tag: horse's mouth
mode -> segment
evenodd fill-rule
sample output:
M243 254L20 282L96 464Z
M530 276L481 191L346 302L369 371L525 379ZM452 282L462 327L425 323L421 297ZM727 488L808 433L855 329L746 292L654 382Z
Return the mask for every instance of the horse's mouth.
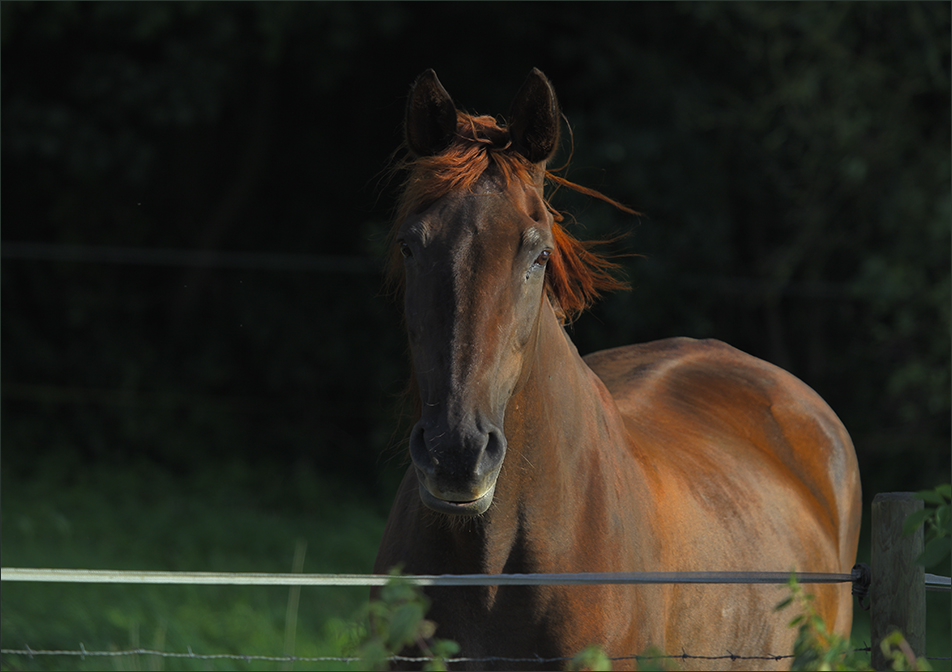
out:
M480 515L486 511L492 502L495 487L495 483L482 495L476 499L465 501L454 501L443 499L432 494L421 481L419 488L420 498L424 505L437 512L451 515L474 516Z

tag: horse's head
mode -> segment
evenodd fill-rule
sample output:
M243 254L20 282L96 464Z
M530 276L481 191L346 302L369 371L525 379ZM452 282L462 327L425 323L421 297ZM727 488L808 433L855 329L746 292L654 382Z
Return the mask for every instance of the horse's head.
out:
M406 137L411 156L407 183L394 237L394 249L404 290L405 315L421 407L420 418L410 434L410 453L419 483L422 502L442 513L480 515L490 506L507 447L504 424L509 399L527 379L548 288L558 311L575 310L574 302L590 300L598 288L598 280L581 290L571 272L588 264L584 247L565 233L544 198L545 163L557 148L560 115L554 91L542 72L533 70L513 102L507 127L499 127L491 117L473 117L459 111L431 69L419 77L412 88L407 109ZM605 262L599 271L607 278Z

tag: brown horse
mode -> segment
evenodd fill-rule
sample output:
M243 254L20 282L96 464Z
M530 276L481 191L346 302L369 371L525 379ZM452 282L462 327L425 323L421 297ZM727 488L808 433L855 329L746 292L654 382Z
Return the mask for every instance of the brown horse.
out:
M858 467L849 435L834 413L814 391L785 371L714 340L671 339L580 356L562 326L603 291L617 287L608 262L566 232L542 192L547 180L575 187L545 169L558 141L560 114L551 84L534 69L514 100L507 126L460 112L431 70L413 84L407 111L408 175L393 235L394 276L402 292L419 407L409 441L410 465L396 496L374 567L379 574L400 563L409 574L683 571L719 570L849 572L855 560L861 511ZM464 657L570 657L594 642L614 657L643 653L648 647L700 656L789 654L795 634L772 608L785 594L783 587L759 585L449 587L428 589L438 637L455 639ZM848 634L853 616L849 584L814 587L817 610L837 633ZM513 662L483 661L472 666L514 668ZM728 659L727 666L784 665Z

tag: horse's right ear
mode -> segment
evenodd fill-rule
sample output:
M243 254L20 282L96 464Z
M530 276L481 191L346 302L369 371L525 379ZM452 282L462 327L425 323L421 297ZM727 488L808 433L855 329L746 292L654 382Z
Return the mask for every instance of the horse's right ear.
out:
M407 145L416 156L428 156L436 154L447 147L456 131L457 111L451 97L440 83L434 70L430 69L420 75L413 83L407 105L405 127Z
M510 112L509 130L515 149L533 163L538 163L548 160L556 150L558 143L560 119L559 107L554 90L550 82L539 69L533 68L525 82L514 99Z

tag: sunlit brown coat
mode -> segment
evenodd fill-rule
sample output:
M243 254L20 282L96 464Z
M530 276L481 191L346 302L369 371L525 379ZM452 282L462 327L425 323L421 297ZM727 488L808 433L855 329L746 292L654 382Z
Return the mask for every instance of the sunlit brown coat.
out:
M407 119L408 179L393 238L395 280L403 295L419 410L408 444L412 461L393 505L374 569L382 573L399 563L410 574L678 571L719 570L849 572L855 560L860 518L860 484L855 454L845 427L817 394L787 372L717 341L673 339L580 356L562 325L603 291L617 287L609 264L567 233L542 193L546 178L568 185L544 168L557 145L560 115L551 83L536 69L516 97L507 126L459 112L431 70L419 77L411 92ZM428 590L438 637L458 640L464 657L570 657L594 642L615 658L642 653L649 647L696 656L790 654L794 633L774 608L786 589L769 585L454 587ZM849 634L852 615L850 585L811 586L818 611L837 633ZM789 662L725 661L713 663L725 667L785 666ZM485 660L469 665L477 669L534 666ZM711 668L713 662L682 660L679 666Z

